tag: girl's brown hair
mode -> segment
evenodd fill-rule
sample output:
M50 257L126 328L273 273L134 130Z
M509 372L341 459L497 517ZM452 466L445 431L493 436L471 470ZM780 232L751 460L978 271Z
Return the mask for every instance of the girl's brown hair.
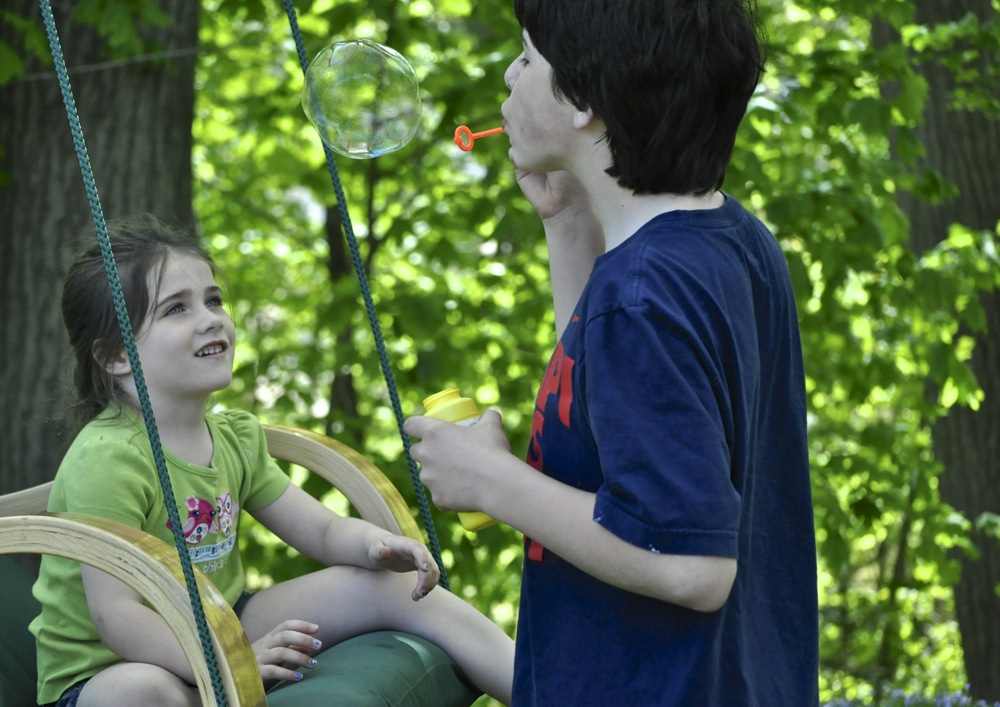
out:
M95 244L81 251L73 261L65 279L62 297L62 311L74 358L74 385L77 397L74 419L79 427L85 425L110 405L122 403L121 394L108 368L125 347L100 246ZM167 255L179 253L200 258L216 269L209 255L186 233L166 225L151 215L142 215L108 223L108 233L133 333L138 334L148 315L152 295L155 302L155 284L151 293L150 282L158 283Z

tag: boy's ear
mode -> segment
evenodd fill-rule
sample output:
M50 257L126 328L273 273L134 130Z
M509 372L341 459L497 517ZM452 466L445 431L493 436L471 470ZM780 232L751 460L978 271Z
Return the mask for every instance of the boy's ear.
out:
M584 110L578 110L574 113L573 120L573 127L577 129L586 128L594 122L596 118L592 110L589 107Z

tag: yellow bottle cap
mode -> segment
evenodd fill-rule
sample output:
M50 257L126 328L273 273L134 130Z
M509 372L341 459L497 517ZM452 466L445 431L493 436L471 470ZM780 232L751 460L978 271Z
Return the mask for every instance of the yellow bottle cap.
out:
M429 396L423 400L424 410L429 411L443 404L459 399L462 396L458 388L448 388Z

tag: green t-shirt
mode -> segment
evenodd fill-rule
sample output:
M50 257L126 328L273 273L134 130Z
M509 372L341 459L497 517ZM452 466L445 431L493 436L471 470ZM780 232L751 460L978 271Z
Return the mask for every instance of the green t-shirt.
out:
M202 467L185 461L164 450L178 511L191 559L212 581L232 605L244 589L244 573L237 541L240 510L256 511L278 499L290 481L269 455L260 422L251 414L239 411L226 411L206 416L214 445L212 467ZM61 462L49 500L48 511L84 513L116 520L144 531L174 545L149 440L142 419L129 409L104 412L82 430ZM29 628L36 637L38 670L38 702L43 704L56 701L67 688L121 660L102 644L89 612L78 563L63 558L45 555L33 591L43 608Z

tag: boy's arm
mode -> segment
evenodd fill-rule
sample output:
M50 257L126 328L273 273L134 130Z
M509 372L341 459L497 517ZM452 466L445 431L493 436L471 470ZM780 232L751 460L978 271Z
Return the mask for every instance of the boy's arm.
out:
M723 557L655 553L628 543L604 528L593 519L596 495L564 484L538 472L511 454L497 470L496 482L484 511L520 530L534 540L585 572L613 586L699 611L709 612L719 610L727 599L736 575L736 559Z
M156 612L142 603L141 595L116 578L101 571L81 564L81 571L89 609L102 643L110 650L126 661L154 664L168 670L187 682L194 685L195 675L179 643L167 624Z
M625 542L593 520L596 495L550 479L510 453L497 411L487 410L475 427L465 428L425 417L412 417L405 422L405 431L421 440L411 448L414 459L422 463L421 478L431 490L435 504L442 509L482 511L520 531L585 572L609 584L642 595L705 612L716 611L727 601L736 573L736 562L733 558L655 553Z
M539 174L517 170L516 175L521 189L542 220L548 246L550 274L554 305L557 338L561 335L588 280L596 258L605 251L604 232L585 191L578 181L566 172Z

